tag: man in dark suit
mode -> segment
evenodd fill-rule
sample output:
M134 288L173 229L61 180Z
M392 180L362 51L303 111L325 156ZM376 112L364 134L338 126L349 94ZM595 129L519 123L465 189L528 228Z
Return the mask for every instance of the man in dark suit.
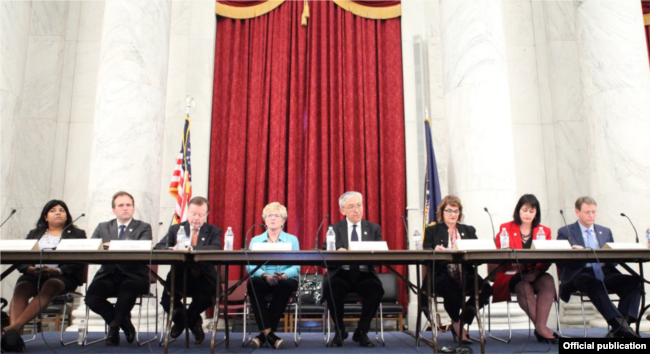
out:
M118 345L120 340L119 331L122 327L128 343L132 343L135 337L135 329L131 321L130 313L138 297L149 291L149 270L144 264L134 263L127 264L113 264L103 265L96 274L88 289L85 300L88 307L103 318L110 328L107 339L105 344L113 346ZM116 219L106 222L100 223L95 230L91 238L101 238L105 246L109 246L112 240L152 240L152 230L150 225L144 222L133 219L135 209L133 197L128 192L120 191L113 196L112 206ZM117 297L115 305L111 304L106 298Z
M584 292L612 328L608 336L613 337L639 338L628 325L637 320L640 303L642 282L637 277L621 274L616 268L616 263L568 263L562 265L562 271L560 277L560 296L563 301L568 302L572 292L579 291ZM562 228L558 230L558 240L568 240L574 249L590 248L595 249L601 248L608 242L614 242L611 229L595 224L597 207L595 199L589 197L581 197L576 200L575 207L575 212L578 218L577 222ZM607 289L614 291L620 297L618 308L610 300Z
M351 292L359 294L362 298L362 309L359 324L353 335L353 341L364 347L374 347L373 343L369 340L367 334L372 319L378 310L384 291L382 284L377 275L373 265L346 265L329 268L323 284L323 294L335 323L336 333L330 344L333 347L339 347L348 336L343 319L344 313L344 297ZM363 206L362 195L357 192L346 192L339 199L340 212L347 218L331 226L336 234L336 250L345 252L349 247L349 242L360 242L383 241L380 226L363 219Z
M187 221L171 226L165 237L156 245L154 249L164 249L168 247L183 248L183 245L177 244L177 235L182 227L192 249L201 250L222 250L222 244L221 239L222 231L218 226L206 224L209 208L207 199L200 197L193 197L189 203ZM193 299L187 311L188 325L195 338L195 344L201 344L205 337L202 327L201 313L211 306L213 297L216 296L216 279L217 275L213 263L192 263L187 270L187 278L185 294ZM173 325L170 334L171 338L177 338L186 329L182 311L181 295L177 293L174 298L174 310L172 314ZM175 270L175 289L182 289L184 267L178 266ZM170 294L167 289L161 299L161 304L166 312L170 314ZM171 271L166 278L166 288L171 290Z

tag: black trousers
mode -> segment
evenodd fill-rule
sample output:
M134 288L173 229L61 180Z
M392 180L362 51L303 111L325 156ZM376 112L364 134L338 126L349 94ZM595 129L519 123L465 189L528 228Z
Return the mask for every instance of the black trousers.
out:
M149 292L149 283L147 278L145 281L138 281L126 276L117 269L115 272L102 278L93 280L88 289L85 299L86 305L94 312L100 315L110 327L119 327L122 323L124 319L129 318L130 313L138 297ZM114 305L107 300L110 296L118 298Z
M204 273L199 273L194 277L188 268L185 294L188 298L191 297L191 302L187 310L188 324L190 328L194 326L201 317L201 313L208 309L212 304L213 299L216 295L216 279L210 281ZM174 309L182 308L182 298L179 293L183 291L183 266L176 266L175 286L176 292L174 299ZM170 314L170 296L166 290L161 298L161 304L166 312ZM185 328L185 325L182 311L178 311L172 318L174 324ZM167 289L171 289L171 270L166 279L166 285Z
M277 331L277 326L280 320L283 316L289 299L292 293L296 291L298 287L298 282L294 279L288 279L279 281L277 285L272 286L260 277L252 277L248 282L247 288L252 308L258 327L260 331L270 328L273 332Z
M464 299L461 286L450 276L445 274L441 274L434 277L434 286L432 289L434 294L443 298L443 305L451 320L455 322L460 320L460 313L462 306L462 302ZM481 290L479 297L479 307L481 308L487 304L492 293L492 287L486 283ZM474 274L466 274L465 279L466 288L469 294L473 295L474 283ZM463 319L465 323L472 324L474 312L468 312ZM475 296L470 296L466 303L466 308L470 306L474 307L475 303ZM420 300L423 305L427 303L426 293L422 293ZM429 277L425 277L423 284L424 292L428 287ZM478 281L479 285L483 283L483 278L479 276Z
M630 275L615 273L606 274L602 282L596 278L592 268L583 268L583 270L567 283L564 285L562 290L571 292L580 291L586 294L599 312L606 320L610 320L616 317L624 317L629 316L633 319L637 319L639 312L642 283L636 278ZM617 308L612 302L608 295L607 288L618 295L620 300Z
M338 327L341 331L345 329L343 318L344 314L344 300L346 295L351 292L359 294L362 298L362 309L358 328L365 333L369 331L371 322L378 309L384 294L384 290L381 281L373 274L369 272L359 272L357 279L351 279L349 270L340 269L329 280L327 274L324 278L323 287L323 296L326 301L330 313Z

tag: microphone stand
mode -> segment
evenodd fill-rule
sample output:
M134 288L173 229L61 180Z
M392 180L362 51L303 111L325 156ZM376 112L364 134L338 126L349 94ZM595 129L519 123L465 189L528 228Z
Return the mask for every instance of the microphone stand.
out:
M0 223L0 228L2 228L7 221L16 213L16 209L12 209L11 213L10 214L2 223L1 225Z
M646 310L650 309L650 304L646 306L646 295L645 286L642 286L641 293L642 298L641 303L643 306L638 316L636 327L636 334L639 335L640 322ZM633 228L635 232L636 238L636 243L639 244L639 239L638 232L630 218L624 213L620 213L621 216L627 218L629 222ZM646 283L644 276L643 264L639 261L639 275L642 281Z

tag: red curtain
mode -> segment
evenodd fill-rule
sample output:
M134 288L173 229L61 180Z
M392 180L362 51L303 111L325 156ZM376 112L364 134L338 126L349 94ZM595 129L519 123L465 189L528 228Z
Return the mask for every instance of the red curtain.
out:
M646 44L648 48L648 57L650 60L650 24L646 23L644 28L645 30L645 36ZM650 14L650 0L641 0L641 6L643 9L643 14ZM645 20L645 15L644 18Z
M239 20L218 17L215 63L209 194L211 209L210 221L222 227L232 226L236 236L235 247L241 247L243 235L250 225L261 222L262 209L269 202L278 201L287 206L289 217L284 230L298 236L302 250L314 248L316 230L325 213L331 215L326 225L343 219L338 206L338 197L347 190L356 190L364 194L365 218L382 225L383 234L391 249L404 249L405 238L400 216L404 213L406 204L404 123L400 19L372 20L361 18L341 9L330 1L310 1L311 14L308 27L299 26L304 3L291 1L258 18ZM402 291L402 303L406 304L406 292ZM250 235L263 232L259 226ZM324 241L324 229L319 238Z

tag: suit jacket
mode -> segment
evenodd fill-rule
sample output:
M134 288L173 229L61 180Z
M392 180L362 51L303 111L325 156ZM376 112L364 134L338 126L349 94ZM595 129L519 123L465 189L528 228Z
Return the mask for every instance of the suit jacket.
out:
M222 230L217 226L206 223L204 223L199 230L197 245L193 248L196 250L222 250ZM191 237L190 227L189 223L186 221L183 223L172 225L164 237L153 249L165 249L176 245L176 238L179 228L183 227L187 236ZM216 287L216 280L217 274L213 262L207 263L198 263L201 271L211 283L212 288ZM178 272L182 272L184 267L176 267Z
M511 299L509 285L510 280L515 274L506 274L507 271L517 269L517 264L513 264L503 268L496 273L493 289L493 302L508 301ZM500 225L499 230L505 228L509 236L509 247L512 249L523 249L520 226L513 221ZM536 264L522 263L521 267L523 271L530 271L537 270L541 273L545 273L551 265L548 263L536 263ZM551 229L543 225L539 225L532 230L533 238L539 231L541 227L543 229L547 240L552 240ZM495 241L496 246L499 250L501 247L499 237L500 230L498 232Z
M62 273L62 274L71 279L80 287L86 280L85 265L80 263L68 263L58 266ZM61 239L87 239L86 234L84 230L79 229L74 226L70 226L65 230L61 236ZM44 234L46 230L33 229L29 233L26 239L34 239L39 240ZM25 273L29 266L36 266L33 264L23 264L17 268L21 273Z
M425 229L425 237L423 243L423 249L428 249L433 250L437 245L441 245L446 248L449 242L448 226L444 223L439 223L429 226ZM458 223L456 227L461 239L477 239L475 228L472 226ZM435 270L435 276L439 275L445 267L436 265Z
M145 283L149 283L149 269L146 265L139 263L127 263L125 264L115 264L103 265L95 275L94 280L113 274L117 268L126 276L136 281ZM138 220L132 219L128 226L125 230L123 240L152 240L152 229L149 224ZM117 219L111 221L100 223L95 230L91 238L101 238L103 243L118 239L118 232Z
M368 221L364 219L361 222L361 228L363 232L361 236L361 241L383 241L380 225ZM336 236L336 249L342 248L349 249L348 234L348 229L347 218L332 225L331 224ZM341 269L341 265L336 267L328 267L328 272L331 272L330 276L335 276L337 272ZM372 265L367 265L368 270L377 278L376 271Z
M560 283L560 296L563 301L569 301L571 293L565 290L568 283L585 267L586 263L562 263L557 266L561 266ZM586 247L578 221L558 230L558 240L569 240L570 244ZM611 230L601 225L593 224L595 234L601 247L608 242L614 242ZM605 276L612 274L621 274L616 268L616 263L602 263L602 270Z

